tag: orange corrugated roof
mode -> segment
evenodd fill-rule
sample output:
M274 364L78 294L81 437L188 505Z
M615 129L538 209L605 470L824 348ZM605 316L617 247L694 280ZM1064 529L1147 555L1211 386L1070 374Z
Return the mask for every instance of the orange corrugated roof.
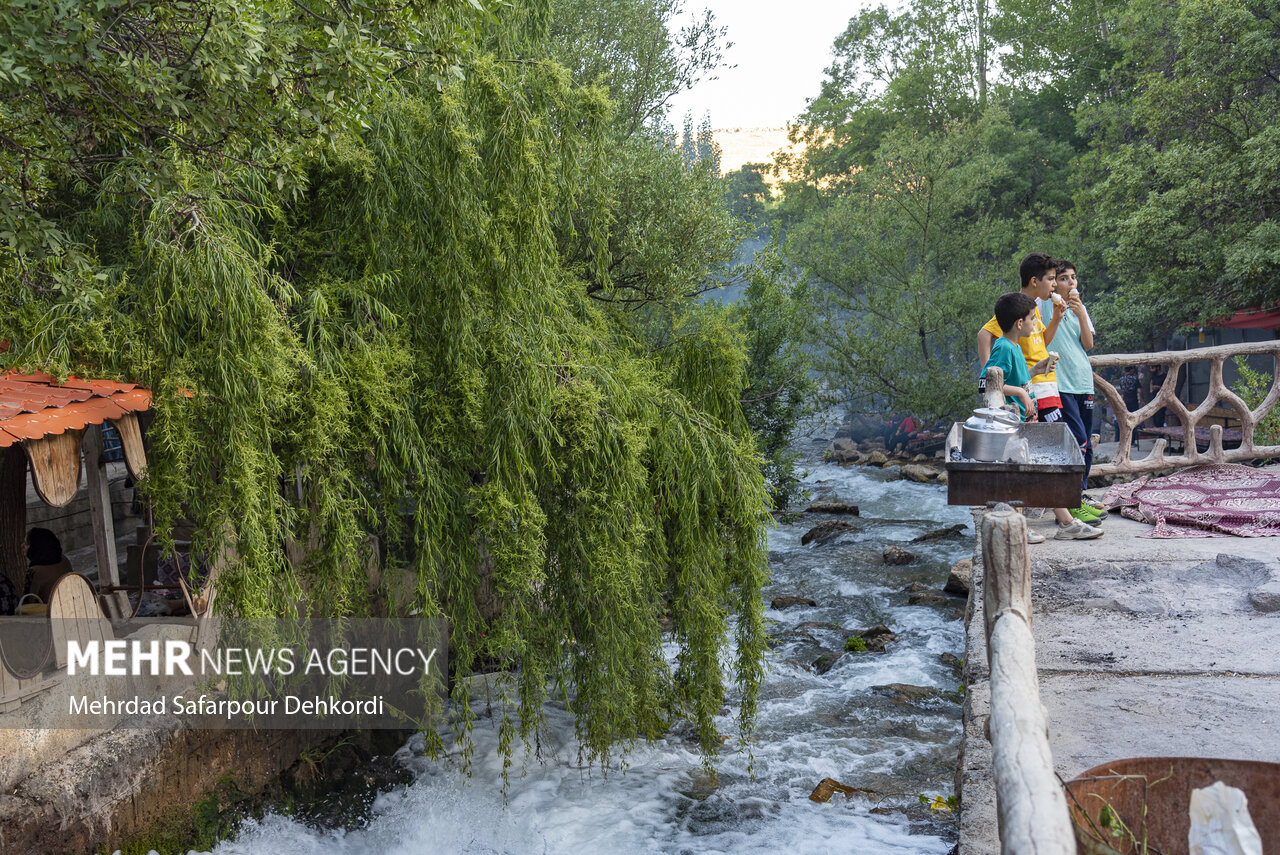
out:
M22 441L79 429L111 419L117 419L128 413L150 409L151 393L133 384L69 377L61 384L51 375L40 373L27 375L10 372L0 375L0 447L6 447Z

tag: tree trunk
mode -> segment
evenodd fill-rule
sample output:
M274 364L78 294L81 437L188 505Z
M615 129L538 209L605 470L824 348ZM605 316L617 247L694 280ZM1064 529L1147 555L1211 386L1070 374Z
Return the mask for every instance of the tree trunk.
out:
M977 0L977 32L978 88L979 104L981 108L985 108L987 99L988 54L987 47L987 0Z
M20 445L15 444L0 450L0 572L6 573L19 591L24 587L27 565L24 546L26 530L26 482L27 458Z

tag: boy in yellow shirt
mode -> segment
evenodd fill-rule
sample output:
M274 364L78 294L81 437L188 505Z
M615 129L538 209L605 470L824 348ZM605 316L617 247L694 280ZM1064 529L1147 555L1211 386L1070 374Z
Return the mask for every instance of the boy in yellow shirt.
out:
M1031 327L1017 340L1031 374L1030 392L1036 402L1039 421L1052 422L1062 419L1060 395L1052 365L1043 373L1037 374L1034 369L1048 359L1048 348L1066 312L1066 306L1055 304L1051 322L1046 326L1037 307ZM1048 300L1053 292L1056 279L1056 264L1044 253L1034 252L1027 255L1020 264L1021 292L1036 300ZM990 355L993 342L1004 335L994 315L978 333L979 363L985 365Z

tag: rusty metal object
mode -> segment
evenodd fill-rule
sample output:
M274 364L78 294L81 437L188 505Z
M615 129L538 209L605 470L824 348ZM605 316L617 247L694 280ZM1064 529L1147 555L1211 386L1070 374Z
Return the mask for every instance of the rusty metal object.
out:
M1071 462L1064 464L1021 464L994 462L964 462L950 460L952 450L959 450L962 443L960 423L954 425L947 440L948 505L981 506L991 501L1018 502L1031 507L1077 507L1081 501L1084 462L1078 445L1063 422L1052 423L1025 423L1018 428L1018 435L1027 439L1034 460L1038 452L1049 451Z
M1190 791L1221 781L1245 792L1251 817L1260 835L1264 852L1280 852L1280 764L1243 760L1170 757L1123 759L1094 767L1064 785L1081 853L1126 854L1141 852L1141 842L1146 839L1148 852L1166 855L1188 855ZM1101 812L1108 806L1133 833L1114 836L1101 824Z

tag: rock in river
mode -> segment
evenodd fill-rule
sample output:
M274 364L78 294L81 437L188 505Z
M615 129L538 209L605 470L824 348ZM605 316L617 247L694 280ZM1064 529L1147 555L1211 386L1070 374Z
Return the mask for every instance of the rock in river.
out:
M942 529L936 529L913 538L911 542L928 542L954 536L962 536L966 530L966 526L962 524L958 524Z
M906 550L894 545L885 548L882 555L885 564L894 565L904 565L912 563L915 559L914 555Z
M943 594L931 592L917 592L911 594L908 599L908 605L918 605L938 607L945 607L955 605L955 601Z
M896 704L905 705L932 697L938 694L938 690L933 687L918 686L898 683L871 687L873 692L888 697Z
M886 625L876 625L857 634L865 641L867 652L885 652L887 644L898 638Z
M939 471L931 467L918 464L908 464L901 467L903 477L909 480L921 483L932 483L937 477Z
M952 566L944 589L946 593L961 597L968 597L972 582L972 559L962 559Z
M859 516L859 509L857 505L850 504L842 502L813 502L804 510L809 513L821 513L850 515Z
M841 653L830 651L823 651L812 663L812 668L814 672L821 675L826 673L832 669L841 657Z
M815 542L821 545L828 543L846 533L859 531L860 527L850 522L843 520L826 520L815 526L802 536L801 545L807 545L811 542Z
M811 599L793 596L781 596L771 599L770 607L777 610L782 610L794 606L817 607L817 602Z

